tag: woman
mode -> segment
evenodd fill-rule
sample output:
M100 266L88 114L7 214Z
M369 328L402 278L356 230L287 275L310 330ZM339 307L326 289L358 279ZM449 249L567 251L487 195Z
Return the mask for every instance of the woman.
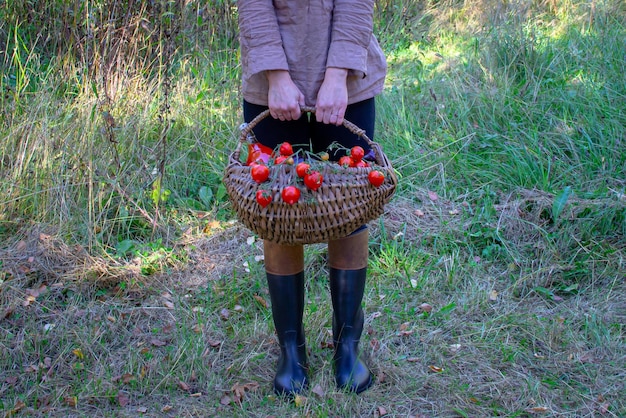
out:
M259 122L253 131L258 141L272 149L284 141L318 152L326 150L335 141L347 148L360 144L367 152L370 148L361 138L341 126L345 118L365 130L367 136L373 139L375 111L374 97L382 91L386 72L385 57L372 33L374 0L238 0L241 50L243 107L244 118L247 122L269 108L271 117ZM364 321L361 305L365 285L368 253L368 232L365 225L346 237L328 242L328 258L333 315L334 367L336 383L340 388L359 393L370 387L373 381L370 371L358 357L358 346ZM304 303L304 258L302 245L288 246L264 241L265 266L274 322L281 350L273 389L279 394L295 395L308 386L306 345L302 322ZM301 106L315 107L314 117L301 113Z

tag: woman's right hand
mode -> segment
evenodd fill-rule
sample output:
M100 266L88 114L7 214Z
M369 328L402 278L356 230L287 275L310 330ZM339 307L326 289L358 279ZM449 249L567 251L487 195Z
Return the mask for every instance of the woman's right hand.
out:
M284 70L272 70L266 72L269 84L268 97L268 106L270 111L270 115L274 118L282 121L295 120L299 119L301 115L301 107L305 105L304 96L295 84L291 78L288 71Z

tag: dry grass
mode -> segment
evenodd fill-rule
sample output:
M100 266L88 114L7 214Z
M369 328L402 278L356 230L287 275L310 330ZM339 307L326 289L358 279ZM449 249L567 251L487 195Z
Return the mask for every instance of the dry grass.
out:
M489 416L500 415L619 416L626 408L622 398L626 355L623 340L626 306L624 280L590 284L577 293L551 299L531 290L520 292L520 281L537 280L541 275L530 266L479 260L463 249L439 249L432 238L460 235L468 226L468 209L463 203L431 199L425 190L421 206L399 198L390 205L382 223L372 223L372 274L365 296L366 330L361 346L379 382L362 397L337 392L332 382L330 340L329 296L325 284L323 244L307 248L308 284L306 322L314 390L296 405L274 400L270 384L278 349L273 334L264 282L259 242L247 241L251 234L236 223L214 224L209 233L185 237L178 246L186 252L186 263L170 263L168 273L142 278L135 261L123 262L87 256L83 250L65 245L53 232L34 226L27 227L0 254L4 278L0 288L3 310L1 321L0 390L4 411L53 416L208 416L379 416L386 411L389 416ZM512 246L521 247L523 239L542 240L536 231L543 221L540 209L524 212L528 205L546 207L551 201L545 194L527 191L500 207L500 223L513 226L507 238ZM399 272L390 267L384 274L379 265L395 251L419 261L415 271ZM614 254L617 271L623 271L623 248ZM120 289L120 282L135 285Z

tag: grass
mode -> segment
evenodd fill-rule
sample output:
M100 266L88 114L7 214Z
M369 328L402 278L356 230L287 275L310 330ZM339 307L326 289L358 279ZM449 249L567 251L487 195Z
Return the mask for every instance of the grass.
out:
M388 85L378 100L377 136L399 174L400 187L384 216L370 224L370 264L364 304L366 321L361 347L378 383L360 396L337 392L332 377L331 323L325 244L306 247L307 305L304 318L312 370L311 390L293 404L276 398L270 388L278 353L263 272L261 243L234 221L220 179L240 121L238 60L232 34L234 16L227 1L210 11L195 9L180 22L170 68L147 66L150 51L158 51L169 28L177 26L162 9L149 10L158 31L144 38L131 21L126 47L135 52L132 71L87 76L76 44L65 45L62 37L38 37L17 6L6 7L0 25L1 41L0 161L0 409L7 416L398 416L625 416L626 349L624 344L626 195L624 143L626 120L624 69L626 12L620 2L480 2L472 6L452 1L436 4L395 0L377 2L377 30L389 61ZM65 18L59 5L49 1L47 28L60 28ZM68 52L53 59L33 39L47 39L49 50ZM106 20L107 11L94 4L94 20ZM100 46L115 56L114 36ZM80 39L80 22L68 29ZM213 29L222 21L223 37Z

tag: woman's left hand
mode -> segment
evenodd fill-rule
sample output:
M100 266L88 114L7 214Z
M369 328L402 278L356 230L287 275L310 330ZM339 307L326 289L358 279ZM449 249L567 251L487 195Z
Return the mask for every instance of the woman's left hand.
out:
M343 123L348 100L347 87L346 81L348 69L330 67L326 69L324 80L318 93L316 104L316 109L315 113L317 121L327 124L341 125Z

